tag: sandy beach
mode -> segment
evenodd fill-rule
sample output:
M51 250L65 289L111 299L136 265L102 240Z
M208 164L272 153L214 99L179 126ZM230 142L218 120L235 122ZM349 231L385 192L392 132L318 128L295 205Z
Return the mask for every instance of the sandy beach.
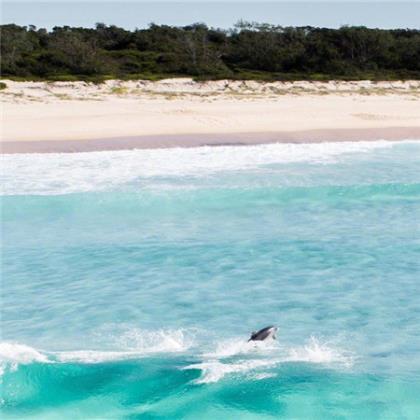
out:
M230 81L197 82L185 78L163 80L158 82L140 81L108 81L99 85L82 82L18 82L3 80L8 87L0 92L2 104L2 153L63 152L143 148L284 142L303 142L377 140L399 140L420 138L420 81L390 82L277 82L273 83Z

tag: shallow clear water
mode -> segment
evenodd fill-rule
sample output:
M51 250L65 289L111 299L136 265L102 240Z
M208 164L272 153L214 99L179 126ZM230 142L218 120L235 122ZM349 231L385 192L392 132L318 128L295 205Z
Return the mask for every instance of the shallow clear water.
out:
M9 155L2 158L2 279L1 404L2 418L145 418L238 419L291 418L415 419L420 411L420 143L361 142L306 145L276 145L52 155ZM270 324L279 326L278 341L256 345L245 343L251 331Z

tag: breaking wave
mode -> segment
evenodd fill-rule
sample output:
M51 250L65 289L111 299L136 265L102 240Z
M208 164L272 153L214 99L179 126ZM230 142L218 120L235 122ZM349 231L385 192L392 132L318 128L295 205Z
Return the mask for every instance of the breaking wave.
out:
M130 332L134 337L123 337L122 341L130 339L131 344L127 350L119 351L85 350L63 351L49 351L39 350L24 344L5 342L0 343L0 365L2 374L16 370L19 365L40 364L94 364L139 359L149 356L167 354L181 353L198 361L184 366L181 370L201 370L201 376L193 382L199 384L216 382L228 375L254 373L253 378L257 380L275 376L275 372L266 371L281 364L301 362L307 363L324 364L331 367L348 368L352 366L355 357L350 353L330 346L313 337L305 345L298 347L289 347L280 345L273 341L258 343L252 342L248 343L242 339L229 339L217 343L211 351L201 351L201 347L211 347L213 346L195 343L190 336L181 330L169 331L162 330L150 333ZM187 350L194 350L187 355ZM136 341L139 346L134 348Z
M106 351L102 350L88 350L56 351L39 350L24 344L9 342L0 342L0 367L2 374L8 369L14 370L20 365L25 365L33 363L75 363L84 364L101 363L134 359L161 353L170 353L185 352L193 343L193 337L187 330L167 330L147 331L136 329L125 331L118 339L119 343L118 347L125 350Z
M250 146L231 146L140 150L58 154L32 154L4 155L2 159L2 173L3 195L18 195L27 194L44 195L65 194L79 192L109 190L131 182L141 184L154 177L205 177L216 173L234 171L251 170L275 164L297 163L301 162L322 163L336 162L339 157L351 153L364 153L377 149L392 148L396 143L385 141L360 141L356 142L336 142L305 144L270 144Z

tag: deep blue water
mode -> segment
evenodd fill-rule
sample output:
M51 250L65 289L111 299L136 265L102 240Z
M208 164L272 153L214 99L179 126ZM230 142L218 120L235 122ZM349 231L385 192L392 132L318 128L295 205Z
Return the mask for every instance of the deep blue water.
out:
M51 155L9 155L3 157L2 235L1 406L2 418L64 418L319 419L416 419L420 409L420 143L361 142L306 145L277 145ZM251 331L270 324L279 326L278 340L256 346L246 342Z

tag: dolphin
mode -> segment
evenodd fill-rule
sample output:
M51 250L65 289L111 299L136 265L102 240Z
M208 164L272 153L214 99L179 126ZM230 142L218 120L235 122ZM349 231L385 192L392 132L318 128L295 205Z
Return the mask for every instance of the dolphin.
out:
M251 336L248 341L248 342L253 341L264 341L269 338L276 339L275 335L278 329L277 327L273 326L268 326L256 332L252 332Z

